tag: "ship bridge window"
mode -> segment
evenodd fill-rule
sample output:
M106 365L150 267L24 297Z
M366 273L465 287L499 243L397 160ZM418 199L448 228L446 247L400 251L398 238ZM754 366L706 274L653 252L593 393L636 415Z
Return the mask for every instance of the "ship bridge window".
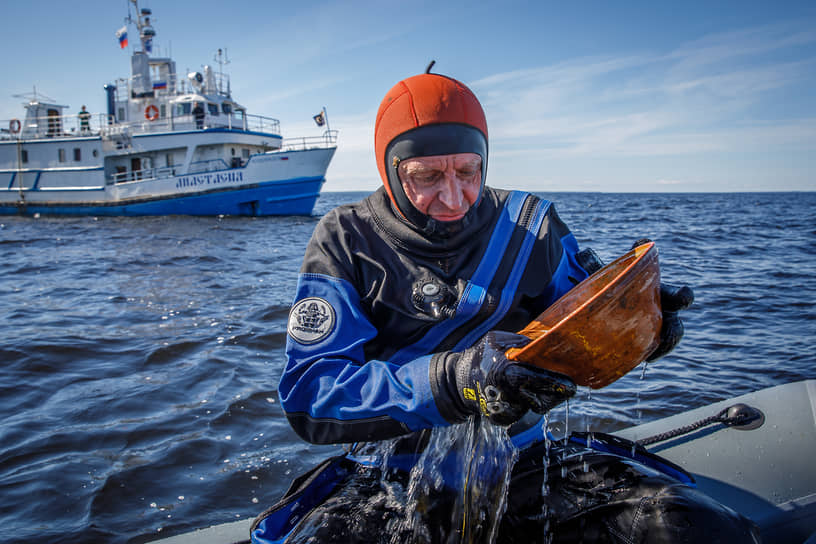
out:
M215 116L219 115L218 105L217 104L207 103L209 114Z
M183 115L187 115L191 114L192 110L192 103L180 103L176 105L176 114L180 116Z
M222 103L222 112L225 114L230 114L232 111L232 105L229 103Z

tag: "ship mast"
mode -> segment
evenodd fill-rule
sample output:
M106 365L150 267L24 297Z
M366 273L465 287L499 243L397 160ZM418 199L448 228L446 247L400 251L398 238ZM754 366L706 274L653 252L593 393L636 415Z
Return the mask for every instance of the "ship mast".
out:
M227 56L226 48L223 49L219 48L214 58L214 60L219 66L217 84L219 93L227 95L227 97L231 97L230 85L229 84L229 79L227 79L227 86L226 93L223 92L224 65L229 64L230 60Z
M152 13L151 9L145 8L139 9L138 4L138 0L131 0L136 11L137 16L135 21L128 15L128 22L136 25L139 35L142 48L141 52L148 53L148 54L152 52L152 42L156 34L150 23L150 17Z

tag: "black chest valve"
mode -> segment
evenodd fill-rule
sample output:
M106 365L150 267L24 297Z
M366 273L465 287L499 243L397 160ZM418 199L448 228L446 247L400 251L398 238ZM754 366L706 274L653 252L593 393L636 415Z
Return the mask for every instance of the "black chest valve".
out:
M417 310L438 320L452 318L455 312L453 305L456 299L454 294L449 287L435 279L431 278L423 278L413 284L412 293L412 303Z

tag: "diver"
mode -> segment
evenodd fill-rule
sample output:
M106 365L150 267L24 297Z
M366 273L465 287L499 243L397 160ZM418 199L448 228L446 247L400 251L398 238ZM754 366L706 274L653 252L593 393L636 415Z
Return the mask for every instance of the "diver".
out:
M393 459L418 459L436 447L431 430L484 425L524 437L531 414L544 414L573 395L577 388L567 376L505 359L504 350L528 340L515 333L596 269L550 202L526 192L500 190L485 184L488 161L488 129L482 105L470 89L456 79L428 72L399 81L384 97L376 117L374 149L383 186L359 203L341 206L326 214L316 227L305 254L288 325L287 363L279 385L280 402L293 429L304 439L315 444L353 444L351 454L334 457L296 480L281 501L255 520L253 542L575 542L752 542L756 531L745 518L695 491L683 481L622 457L569 442L552 444L541 435L521 441L503 457L511 467L504 514L494 529L482 518L464 526L452 520L451 507L461 489L451 486L432 487L412 514L418 523L399 523L406 512L404 501L392 498L386 481L407 490L412 466L365 464L373 445L388 442ZM653 361L671 351L683 335L678 312L691 304L691 290L662 288L664 317L660 343L648 359ZM453 447L453 472L463 470Z

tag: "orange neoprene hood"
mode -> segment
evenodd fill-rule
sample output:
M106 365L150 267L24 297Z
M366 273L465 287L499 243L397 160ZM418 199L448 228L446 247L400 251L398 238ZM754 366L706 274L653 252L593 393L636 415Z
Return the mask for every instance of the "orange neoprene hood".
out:
M459 81L442 75L426 73L405 79L390 89L380 104L375 123L375 153L379 172L390 198L402 215L420 228L425 228L428 218L417 211L406 197L398 177L397 168L400 161L411 157L439 155L468 152L477 153L482 157L482 186L484 186L487 162L487 126L484 112L478 100L471 90Z

